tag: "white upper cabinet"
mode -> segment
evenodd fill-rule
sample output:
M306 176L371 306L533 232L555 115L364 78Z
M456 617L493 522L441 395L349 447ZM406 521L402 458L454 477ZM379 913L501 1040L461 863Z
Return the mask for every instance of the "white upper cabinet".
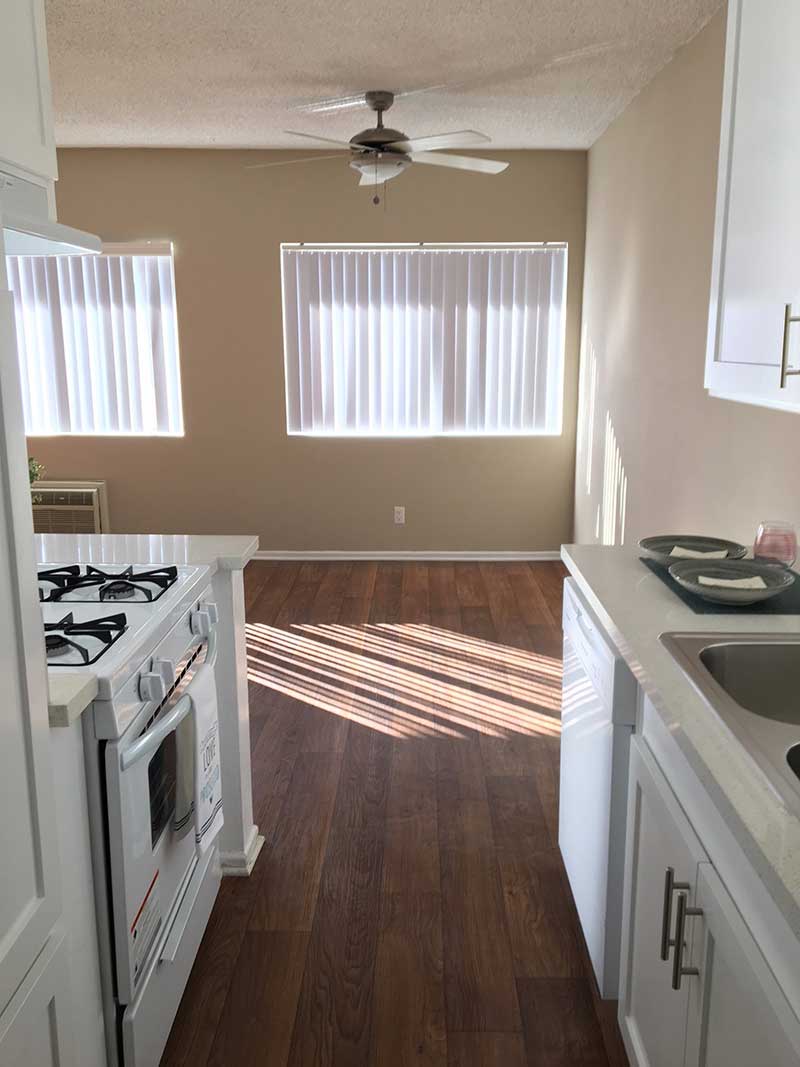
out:
M0 170L10 165L46 179L57 179L57 170L43 0L2 0L0 7Z
M729 0L716 218L705 385L712 394L755 404L800 410L800 376L785 372L800 371L800 320L800 283L800 212L797 207L800 184L800 66L797 55L800 38L800 4L795 0Z

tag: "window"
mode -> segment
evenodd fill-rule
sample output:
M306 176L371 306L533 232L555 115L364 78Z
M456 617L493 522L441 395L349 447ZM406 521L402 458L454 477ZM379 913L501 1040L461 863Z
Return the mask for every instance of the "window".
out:
M108 246L100 256L7 256L9 280L14 296L26 431L30 435L84 434L183 435L178 342L172 253L170 244L138 246Z
M365 436L556 434L561 433L567 262L566 244L513 246L282 246L282 270L287 429L290 434Z

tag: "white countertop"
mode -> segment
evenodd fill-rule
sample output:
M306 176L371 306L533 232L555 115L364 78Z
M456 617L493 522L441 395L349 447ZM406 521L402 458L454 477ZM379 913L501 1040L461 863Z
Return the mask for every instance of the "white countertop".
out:
M258 537L253 535L177 535L155 534L36 534L35 539L36 560L41 563L135 563L202 564L217 568L233 570L243 568L258 550Z
M696 614L641 563L636 549L581 545L564 545L561 556L582 593L623 656L720 811L783 914L800 936L800 818L788 811L764 779L760 770L698 693L658 639L663 632L800 633L800 615L754 614Z
M258 550L258 537L251 535L183 535L126 534L86 535L47 534L35 536L36 561L42 564L71 563L143 564L147 563L205 565L212 571L242 569ZM49 690L48 706L50 725L57 727L70 726L93 700L97 692L97 678L90 674L63 670L52 671L48 672Z

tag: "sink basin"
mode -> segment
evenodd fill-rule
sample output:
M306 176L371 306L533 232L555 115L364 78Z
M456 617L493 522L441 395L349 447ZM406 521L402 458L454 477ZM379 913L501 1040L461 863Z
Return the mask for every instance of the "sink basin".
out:
M750 635L669 633L661 635L661 642L703 698L752 756L784 803L800 814L800 635Z
M740 706L759 716L800 727L800 642L784 643L742 641L720 642L704 646L699 654L699 660L721 688Z

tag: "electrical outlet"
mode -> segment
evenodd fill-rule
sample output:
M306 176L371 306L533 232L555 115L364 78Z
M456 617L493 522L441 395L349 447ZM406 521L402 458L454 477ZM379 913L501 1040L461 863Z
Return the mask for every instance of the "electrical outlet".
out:
M405 506L394 506L394 524L399 525L405 525Z

